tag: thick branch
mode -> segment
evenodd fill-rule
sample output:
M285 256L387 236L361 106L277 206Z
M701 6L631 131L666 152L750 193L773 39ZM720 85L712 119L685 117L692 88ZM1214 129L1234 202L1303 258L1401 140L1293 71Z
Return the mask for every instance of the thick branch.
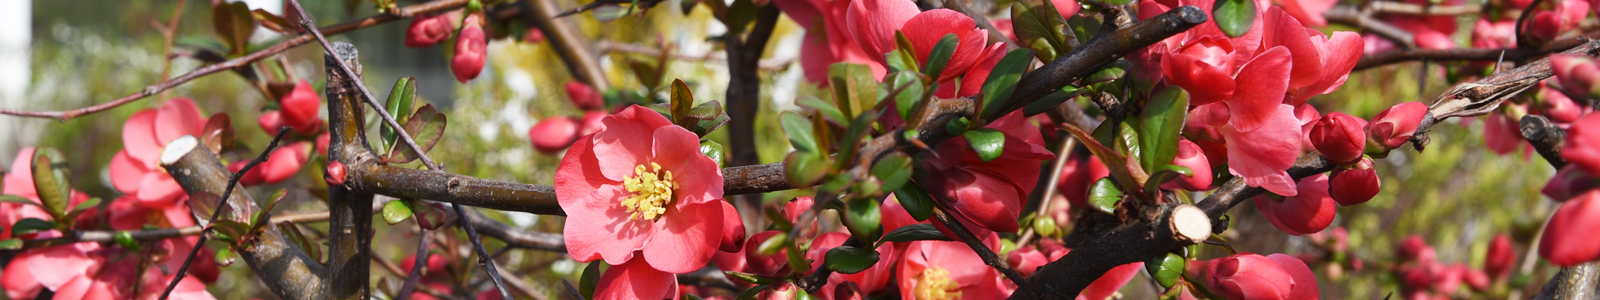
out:
M247 264L269 289L280 298L301 300L314 299L323 292L328 283L324 268L300 249L281 231L275 226L263 226L264 231L248 244L235 248ZM231 174L216 156L203 147L194 147L180 158L163 166L187 194L194 195L202 193L223 194ZM228 202L237 211L252 212L259 209L243 189L235 189ZM185 229L175 229L181 233Z
M374 195L370 192L353 189L348 185L330 185L328 189L330 218L329 227L328 277L330 281L329 288L321 293L330 299L367 299L372 294L369 287L372 233L372 206ZM355 86L360 79L347 76L334 67L340 63L333 55L325 55L325 62L328 87L324 90L329 103L330 145L328 149L329 160L355 165L357 161L373 161L365 134L361 129L362 113L360 95ZM355 45L340 42L330 46L329 52L338 53L353 70L360 70Z
M508 246L512 247L561 252L566 252L563 235L550 233L527 231L514 228L509 225L490 219L475 211L471 211L469 221L484 235L504 241Z
M729 164L733 166L760 164L755 141L756 115L762 99L760 95L761 84L758 72L758 62L778 21L779 11L776 6L767 6L760 10L754 25L745 37L740 38L738 33L742 28L734 28L726 39L726 52L730 79L726 92L726 103L730 120L728 130L730 142ZM760 196L735 196L733 202L743 218L742 220L747 228L761 228Z
M1135 23L1131 26L1097 34L1088 42L1038 69L1024 75L1017 84L1017 88L1010 98L1001 109L1002 112L1010 112L1021 108L1057 90L1114 62L1130 53L1205 22L1208 18L1206 12L1191 6L1182 6L1147 20ZM1103 30L1111 30L1116 26L1105 26ZM1116 19L1108 15L1107 19Z
M1563 147L1566 131L1543 116L1535 115L1527 115L1520 120L1520 131L1522 135L1550 165L1557 169L1564 167L1567 163L1560 155L1559 150Z

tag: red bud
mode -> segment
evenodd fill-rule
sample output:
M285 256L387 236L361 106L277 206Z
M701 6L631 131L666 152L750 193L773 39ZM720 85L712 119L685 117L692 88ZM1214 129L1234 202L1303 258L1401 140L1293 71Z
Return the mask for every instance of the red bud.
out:
M1398 104L1379 113L1367 126L1367 132L1370 150L1385 152L1390 149L1396 148L1406 143L1415 132L1421 121L1428 112L1428 107L1420 102L1408 102Z
M258 124L268 135L276 135L283 124L282 115L280 111L268 111L263 113L258 119Z
M480 74L485 65L487 41L486 36L481 24L481 17L477 14L470 14L466 19L458 37L451 65L452 70L457 79L462 83L475 78Z
M341 185L345 182L347 175L347 168L341 161L333 160L327 164L324 176L325 181L331 186L336 186Z
M591 86L581 81L569 81L564 85L569 99L572 103L581 109L586 110L597 110L602 108L603 104L603 100L599 93Z
M321 122L319 115L322 99L308 81L302 80L296 84L295 89L280 101L282 112L283 123L294 128L297 133L308 134L317 132Z
M1600 115L1591 114L1583 117L1571 125L1567 132L1565 143L1560 154L1566 160L1589 174L1600 174Z
M1494 278L1506 278L1510 273L1512 266L1516 260L1515 253L1513 252L1510 238L1506 234L1502 233L1496 235L1489 245L1485 256L1484 271L1490 276Z
M529 138L537 151L547 154L553 154L564 150L577 140L579 131L577 121L566 117L549 117L541 121L529 130Z
M1210 189L1210 185L1212 184L1213 176L1210 164L1203 150L1196 144L1186 139L1180 139L1178 148L1175 154L1173 164L1180 166L1187 167L1191 169L1193 176L1181 176L1169 183L1186 190L1195 191L1202 191ZM1162 187L1168 187L1165 183Z
M1367 202L1379 192L1381 187L1381 180L1373 168L1373 161L1368 158L1362 158L1357 164L1347 168L1338 169L1332 172L1329 190L1333 199L1343 206L1352 206Z
M1332 162L1340 164L1350 163L1360 159L1365 150L1366 142L1366 134L1365 129L1367 122L1363 119L1339 112L1332 112L1319 119L1310 133L1311 140L1316 149L1326 158Z
M449 38L453 27L449 15L440 15L434 16L420 15L414 17L406 32L405 41L405 46L413 48L423 48L432 46L440 43Z
M1550 219L1538 247L1540 256L1559 266L1570 266L1600 259L1600 239L1594 238L1593 233L1596 228L1600 228L1600 191L1590 191L1568 201L1561 206Z

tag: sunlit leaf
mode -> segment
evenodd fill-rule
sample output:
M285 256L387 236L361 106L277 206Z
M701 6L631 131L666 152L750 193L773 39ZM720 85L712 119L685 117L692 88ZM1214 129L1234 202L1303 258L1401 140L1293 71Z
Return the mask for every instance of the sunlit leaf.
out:
M847 203L841 220L849 231L856 239L865 243L873 243L882 235L882 231L880 207L880 203L873 199L857 199Z
M929 54L928 58L923 70L926 75L935 80L939 78L952 57L959 42L959 38L953 33L949 33L942 37Z
M1247 0L1216 0L1212 13L1215 23L1228 37L1240 37L1249 31L1252 26L1257 13L1256 2Z
M381 215L387 224L392 225L402 222L410 218L413 214L412 205L414 204L408 199L398 199L393 201L390 201L384 205L381 211Z
M408 120L413 111L413 107L416 95L416 83L414 78L410 77L400 77L393 87L386 101L385 108L392 116L396 121ZM392 129L388 126L379 126L381 136L383 143L383 149L391 149L391 146L397 144L398 132Z
M872 175L882 181L882 189L891 191L900 189L910 178L913 172L912 159L903 153L899 152L895 152L878 159L871 169Z
M35 150L31 162L31 169L35 190L44 210L54 218L61 219L65 215L71 191L70 182L70 172L62 154L53 148L42 147Z
M1022 74L1032 62L1034 56L1028 49L1017 49L1006 54L992 69L982 87L983 99L982 108L978 116L980 118L988 118L996 114L1009 98Z
M978 129L966 131L962 135L967 142L970 148L975 151L980 159L986 162L991 161L999 157L1003 151L1005 146L1005 134L993 128L980 128Z
M140 252L141 247L137 240L134 239L130 232L126 231L118 231L113 234L113 240L126 250L133 252Z
M894 194L897 200L914 219L918 221L925 221L931 215L934 205L932 197L914 182L908 182L899 189L895 190Z
M1121 199L1123 193L1107 178L1102 178L1091 184L1088 200L1090 206L1100 211L1107 213L1114 213L1118 203Z

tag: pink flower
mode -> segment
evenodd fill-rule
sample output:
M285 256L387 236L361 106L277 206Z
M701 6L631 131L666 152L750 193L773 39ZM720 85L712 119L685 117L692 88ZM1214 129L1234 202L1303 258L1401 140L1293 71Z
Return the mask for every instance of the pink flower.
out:
M1538 249L1540 256L1547 259L1553 264L1561 266L1569 266L1600 259L1600 239L1593 238L1592 234L1600 225L1600 199L1600 191L1590 191L1563 203L1552 216L1539 242Z
M405 46L413 48L423 48L432 46L440 43L449 38L453 28L451 20L452 18L448 15L438 15L434 16L422 15L414 17L406 32L405 41Z
M602 121L605 117L611 115L603 111L590 111L585 113L582 119L580 130L578 135L580 138L591 135L598 132L602 128L604 127Z
M59 299L156 299L173 279L173 274L163 274L162 269L175 270L181 266L182 259L168 259L159 266L141 266L143 262L139 257L120 248L102 248L98 244L86 242L28 250L17 256L5 270L7 280L8 295L13 294L9 287L23 282L11 281L23 276L33 279L37 286L54 291ZM169 299L213 299L199 277L202 273L181 280ZM193 241L163 240L145 246L155 248L151 253L187 253ZM191 266L190 272L197 271L196 266ZM25 295L21 289L14 294Z
M1313 26L1321 27L1327 25L1326 19L1322 15L1334 6L1338 2L1333 0L1277 0L1273 3L1280 5L1284 11L1295 18L1300 22Z
M1122 265L1115 267L1103 274L1083 290L1076 298L1078 300L1089 300L1108 299L1130 281L1144 266L1144 262L1137 262ZM1060 259L1073 250L1057 246L1046 246L1049 257L1049 261L1055 261Z
M1352 206L1367 202L1378 193L1381 187L1381 181L1373 168L1373 161L1368 158L1361 158L1359 162L1347 168L1338 169L1332 172L1329 182L1329 190L1331 197L1342 206Z
M273 150L266 161L264 161L251 170L251 172L258 172L262 177L263 183L276 183L284 181L298 173L305 163L309 161L309 156L313 146L308 142L300 142L283 146Z
M1045 255L1033 246L1025 246L1012 252L1006 256L1007 263L1012 266L1023 276L1030 276L1040 267L1050 262Z
M1173 164L1190 168L1193 176L1180 176L1173 181L1163 184L1163 188L1180 188L1192 191L1203 191L1209 189L1213 179L1213 175L1210 163L1201 148L1196 144L1180 137L1178 148L1175 154Z
M1298 186L1299 193L1294 196L1290 196L1278 199L1274 196L1258 196L1254 198L1254 203L1271 224L1291 235L1302 235L1319 232L1331 224L1335 215L1336 203L1328 193L1328 180L1326 174L1318 174L1300 180Z
M1486 18L1480 18L1475 24L1471 37L1472 44L1474 48L1513 48L1517 46L1516 40L1515 23L1515 18L1499 21L1491 21Z
M1227 257L1206 261L1191 262L1187 270L1213 292L1229 299L1316 299L1318 294L1315 276L1303 262L1291 256L1283 254L1274 254L1266 256L1250 253L1239 253Z
M838 287L846 282L854 283L862 294L872 294L886 290L901 254L894 250L898 247L887 244L878 247L879 261L872 266L860 272L853 274L836 273L830 276L827 283L819 290L818 295L830 295L835 294ZM811 250L807 252L806 257L812 260L812 266L814 270L822 267L826 253L833 248L840 246L851 236L847 233L837 232L820 233L812 242Z
M574 119L565 117L553 116L539 121L536 125L530 128L528 135L535 149L541 153L548 154L553 154L565 149L578 139L579 125Z
M1396 247L1396 256L1402 262L1410 262L1414 261L1427 262L1435 261L1436 251L1430 246L1419 236L1412 234L1400 242Z
M1564 145L1560 154L1566 160L1591 175L1600 174L1600 115L1591 114L1583 117L1572 123L1568 130Z
M959 41L952 56L937 81L946 82L962 76L968 70L984 59L987 48L987 34L985 30L977 28L971 17L951 9L935 9L917 14L899 26L904 29L913 28L915 30L902 30L902 32L912 44L914 55L920 63L926 64L933 49L946 34L955 34ZM891 44L894 38L893 31L886 35ZM867 52L881 56L894 48L890 47L882 53ZM881 1L904 1L902 0L877 0ZM874 41L884 37L873 37ZM860 0L864 2L872 0Z
M846 20L849 35L870 59L885 64L884 55L896 48L895 32L903 27L901 26L922 13L912 1L904 0L855 0L849 2ZM933 44L929 42L929 46L915 45L919 61L925 60ZM948 31L936 30L932 28L919 28L918 32L938 32L938 36L933 38L935 43ZM966 27L971 28L972 22L968 17ZM913 32L904 32L909 40ZM975 50L968 47L970 51L981 51L981 45ZM956 26L944 25L939 28L960 27ZM947 71L954 68L947 67Z
M994 269L984 264L980 258L967 246L961 242L943 241L917 241L910 244L898 269L898 285L903 299L1002 299L1011 293L1005 287L1002 276ZM991 248L998 248L998 240L991 235Z
M1589 12L1589 2L1577 0L1556 1L1554 10L1539 11L1528 22L1528 36L1535 45L1555 40L1563 33L1575 29Z
M451 68L458 81L464 83L469 80L476 78L480 73L485 65L487 41L481 22L482 17L478 14L470 14L465 20L459 34L451 64Z
M859 28L848 21L847 13L853 3L859 3L866 0L852 2L847 0L830 1L826 0L773 0L779 9L806 29L806 34L802 43L800 62L808 81L824 86L828 84L828 67L835 62L847 62L867 65L872 71L874 78L880 78L887 72L883 64L883 56L872 56L852 38L851 28ZM917 12L915 6L909 2L899 3L903 0L879 0L872 3L888 5L904 4L911 9L910 13L899 19L893 24L900 24ZM888 28L891 39L895 28ZM892 48L893 40L888 40L887 47ZM887 13L876 18L888 17Z
M1039 177L1038 167L1042 161L1052 158L1053 154L1043 147L1043 138L1039 131L1018 112L1013 112L986 126L1002 132L1005 136L1005 146L1000 157L986 162L979 158L976 152L972 151L963 138L935 145L936 155L924 161L922 169L932 173L928 182L918 182L931 193L951 207L950 213L959 219L989 230L1004 232L1015 232L1019 229L1017 223L1023 201L1032 190Z
M1516 151L1519 147L1527 144L1521 134L1519 127L1519 122L1511 120L1509 116L1498 112L1494 112L1484 116L1484 140L1488 148L1497 154L1504 155Z
M52 216L42 208L42 203L35 189L31 171L34 148L24 148L19 151L8 172L3 175L4 181L3 194L19 196L26 198L39 205L29 205L14 203L0 203L0 231L0 240L14 238L11 225L25 218L35 218L45 220L53 220ZM89 195L73 190L67 207L73 207L89 199ZM24 238L31 238L28 236L14 236Z
M1565 91L1570 95L1593 97L1600 93L1600 66L1590 57L1578 55L1556 54L1549 57L1554 73L1554 81Z
M1058 183L1057 183L1059 194L1065 196L1072 206L1087 206L1088 188L1094 181L1109 176L1109 169L1100 161L1092 156L1086 159L1078 158L1070 158L1064 167ZM1180 152L1184 151L1180 144Z
M291 93L281 99L283 124L293 127L296 132L307 135L316 133L320 127L321 120L318 115L322 102L321 98L308 81L302 79ZM267 130L275 135L275 130Z
M1541 194L1546 196L1557 202L1563 202L1586 192L1600 186L1600 179L1583 171L1575 165L1569 165L1560 169L1541 190Z
M1399 147L1409 141L1423 118L1428 112L1428 106L1420 102L1408 102L1398 104L1383 111L1373 118L1366 128L1369 141L1368 148L1377 151L1386 151Z
M733 208L723 199L722 174L716 163L699 152L698 136L681 127L675 126L658 113L638 106L631 106L605 119L599 132L578 141L567 151L555 176L556 191L559 203L568 216L564 234L569 253L574 259L585 262L602 259L615 267L604 276L600 285L610 287L597 293L597 298L657 298L675 285L676 279L669 273L687 273L703 267L722 245L726 230L737 230L742 238L743 228L729 228L728 219L738 219L737 214L729 215ZM620 284L606 285L606 279L621 280Z
M1501 233L1495 236L1491 241L1485 254L1484 271L1491 277L1501 279L1506 278L1510 273L1512 265L1516 262L1516 256L1512 249L1511 241L1508 235Z
M598 110L603 108L603 100L598 92L591 86L583 82L574 80L575 81L568 81L565 85L565 89L568 97L571 102L580 109L585 110Z
M1367 122L1363 119L1339 112L1334 112L1322 117L1311 131L1311 139L1317 150L1326 158L1335 163L1349 163L1354 162L1362 157L1366 144L1366 136L1365 129Z
M274 110L263 112L258 119L258 125L269 135L276 135L281 127L285 125L281 111Z
M186 135L199 135L205 122L195 104L188 99L179 97L167 102L158 109L146 109L133 114L124 125L122 135L125 148L113 157L109 167L111 183L119 191L128 196L124 198L137 200L141 206L159 209L183 209L187 215L188 207L182 207L181 199L187 197L174 179L161 168L158 157L168 142Z

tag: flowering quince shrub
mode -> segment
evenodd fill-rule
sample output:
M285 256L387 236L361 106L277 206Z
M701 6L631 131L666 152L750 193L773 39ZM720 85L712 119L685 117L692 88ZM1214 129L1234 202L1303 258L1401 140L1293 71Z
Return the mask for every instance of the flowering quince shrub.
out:
M1054 0L923 2L907 0L774 0L682 3L677 14L655 12L659 1L595 2L565 8L527 1L442 0L404 6L391 0L370 0L381 15L320 29L294 0L278 13L224 1L211 4L215 43L179 52L208 64L191 75L232 70L268 101L227 103L199 94L171 97L160 93L195 77L181 75L124 100L73 111L0 113L69 119L160 94L122 113L108 162L91 162L93 150L38 146L22 148L0 181L0 285L8 299L209 299L242 297L231 288L256 283L278 298L543 299L1341 299L1360 286L1408 299L1516 298L1546 289L1566 289L1584 266L1600 259L1600 133L1600 59L1600 43L1589 41L1594 1L1374 1L1358 7L1327 0ZM1548 209L1524 209L1529 219L1481 240L1453 241L1420 231L1390 245L1364 250L1383 233L1356 232L1356 226L1398 224L1395 194L1455 189L1408 182L1436 170L1404 168L1428 157L1429 132L1450 121L1463 126L1493 154L1538 156L1556 168L1538 192L1553 201ZM406 23L401 51L442 51L463 99L436 107L418 96L416 77L399 77L387 95L370 95L350 44L328 43L323 80L297 74L284 49L332 34L397 20ZM1398 101L1389 74L1355 75L1406 59L1429 60L1415 71L1453 84L1433 101ZM456 115L503 90L543 96L533 119L511 105L490 109L492 117ZM569 76L531 75L500 56L560 57ZM515 149L478 157L489 144L449 140L448 134L499 138L503 128L514 128ZM670 60L728 61L727 72L701 78L665 78L695 73ZM611 27L656 31L659 47L584 40L635 36ZM799 46L791 64L763 58L773 40ZM683 17L720 21L718 37L697 37ZM282 34L281 47L254 45L259 28ZM1452 235L1497 223L1429 224ZM1343 101L1376 90L1384 104ZM494 159L525 165L511 173L491 168ZM459 205L536 214L485 214ZM218 281L248 268L256 278ZM241 116L247 130L235 130L231 114ZM1461 144L1460 133L1439 141Z

